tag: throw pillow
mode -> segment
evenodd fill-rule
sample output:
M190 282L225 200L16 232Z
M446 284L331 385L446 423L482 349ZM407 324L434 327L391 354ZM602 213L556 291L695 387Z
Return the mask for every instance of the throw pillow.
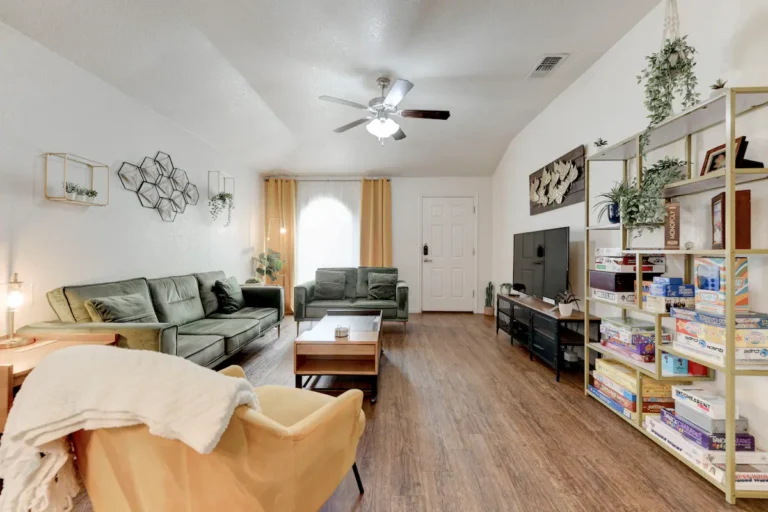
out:
M213 290L217 297L219 304L219 312L229 314L237 312L245 306L245 303L242 291L235 277L230 277L225 280L217 280L213 286Z
M147 300L140 294L127 294L129 295L98 298L92 298L86 301L84 305L93 322L102 323L157 323L159 321L154 311Z
M318 270L316 272L314 298L317 300L340 300L345 298L345 287L346 279L344 271Z
M368 274L368 299L381 300L395 300L395 291L398 278L397 274L393 274L375 273L373 272Z

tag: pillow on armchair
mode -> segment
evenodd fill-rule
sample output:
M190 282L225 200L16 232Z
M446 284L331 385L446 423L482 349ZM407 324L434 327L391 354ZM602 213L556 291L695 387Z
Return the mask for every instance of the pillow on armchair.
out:
M345 289L346 277L344 271L316 270L314 298L318 300L340 300L345 298Z
M397 274L386 273L379 273L371 272L368 276L368 299L381 300L395 300L395 293L398 276Z
M242 291L235 277L230 277L225 280L217 280L213 286L213 290L216 295L219 302L219 311L226 314L235 313L244 307L245 303Z

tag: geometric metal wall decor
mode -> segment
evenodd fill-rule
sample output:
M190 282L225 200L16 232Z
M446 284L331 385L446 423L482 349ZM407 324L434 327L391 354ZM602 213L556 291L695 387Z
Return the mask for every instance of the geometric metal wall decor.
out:
M585 162L585 147L582 145L557 159L529 176L529 215L535 215L581 202L585 200L584 166Z
M125 189L136 193L140 203L143 207L157 210L162 220L168 222L173 222L179 213L183 213L188 205L196 205L199 199L199 192L196 186L190 182L186 171L174 167L170 154L158 151L155 157L145 157L138 166L127 162L123 163L118 171L118 175L122 184Z

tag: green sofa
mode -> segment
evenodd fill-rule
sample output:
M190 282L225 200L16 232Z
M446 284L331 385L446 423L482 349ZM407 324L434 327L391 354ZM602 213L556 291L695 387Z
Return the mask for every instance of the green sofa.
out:
M335 300L318 300L314 298L315 281L310 281L294 287L294 315L297 325L297 335L299 331L300 322L323 319L329 309L352 309L381 310L383 314L383 319L403 322L404 328L407 328L408 314L408 287L405 281L397 280L395 300L374 300L368 299L368 274L372 272L392 274L398 274L398 269L389 267L345 267L343 268L323 268L317 270L343 271L345 275L345 291L343 299Z
M203 366L212 367L216 366L276 326L279 334L280 323L284 316L284 293L282 287L274 287L247 285L241 286L245 307L233 313L220 313L217 296L212 291L215 281L227 279L222 271L153 279L140 278L116 282L62 287L47 293L49 302L59 321L37 323L23 327L19 332L26 337L40 333L63 332L116 332L119 336L118 346L136 349L152 350L183 357ZM84 304L89 299L129 295L141 294L154 310L159 321L155 323L94 323Z

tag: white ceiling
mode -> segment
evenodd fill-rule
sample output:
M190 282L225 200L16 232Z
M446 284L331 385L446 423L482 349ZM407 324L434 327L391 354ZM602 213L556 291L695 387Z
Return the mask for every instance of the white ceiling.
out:
M0 19L83 68L168 117L219 150L234 153L257 170L277 170L295 174L359 174L403 176L465 176L492 175L511 138L657 4L660 0L376 0L66 0L0 0ZM400 123L408 138L399 142L388 140L383 147L362 126L338 135L331 130L360 117L360 111L316 100L323 93L363 103L378 95L374 79L381 75L406 78L416 84L400 108L450 109L449 121L405 119ZM526 80L526 76L545 53L572 54L548 79Z

